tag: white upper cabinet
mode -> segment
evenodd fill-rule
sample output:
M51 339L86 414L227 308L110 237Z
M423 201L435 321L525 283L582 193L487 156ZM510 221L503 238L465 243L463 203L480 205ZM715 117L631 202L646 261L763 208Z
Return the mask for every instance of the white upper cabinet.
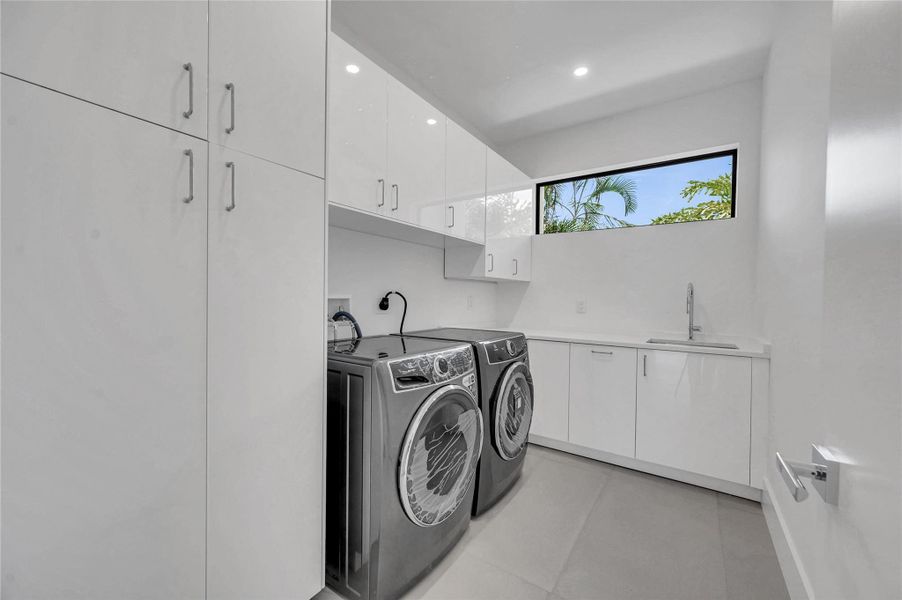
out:
M210 5L210 141L321 177L324 177L326 2L320 0L301 2L237 2L213 0ZM195 4L189 1L174 4Z
M535 234L535 221L534 186L531 179L497 153L489 149L487 155L486 239L501 237L528 236Z
M329 168L328 187L329 201L378 214L387 214L388 191L386 182L387 84L388 76L384 71L336 35L330 33L329 64Z
M636 458L749 486L751 374L751 358L654 350L639 350L637 360L637 382Z
M101 2L67 1L60 2L4 1L0 6L2 28L2 72L107 107L174 129L203 138L207 138L207 2Z
M208 504L207 597L213 600L308 598L320 590L323 573L323 512L324 332L323 328L325 244L323 180L231 150L210 145L208 401Z
M204 598L205 526L205 424L207 142L3 76L2 201L3 547L3 595L12 598Z
M446 227L450 235L480 243L485 243L485 219L486 163L487 149L485 145L448 118L446 131L445 194Z
M441 231L445 228L444 203L446 117L427 102L393 78L389 77L387 87L387 203L391 217L432 230Z
M579 344L570 344L569 442L589 448L628 457L635 457L636 365L637 350L633 348Z

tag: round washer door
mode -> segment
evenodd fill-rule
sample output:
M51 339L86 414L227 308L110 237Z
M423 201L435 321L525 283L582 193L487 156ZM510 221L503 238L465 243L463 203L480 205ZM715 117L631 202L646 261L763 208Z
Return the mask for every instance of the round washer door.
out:
M493 415L494 423L493 441L498 454L505 460L512 460L521 454L526 444L533 412L533 383L528 367L524 362L515 362L505 370L495 398Z
M466 388L458 385L448 385L437 390L426 399L414 416L404 439L399 470L399 492L405 513L417 526L428 527L438 525L453 515L464 499L475 474L483 443L483 418L477 402Z

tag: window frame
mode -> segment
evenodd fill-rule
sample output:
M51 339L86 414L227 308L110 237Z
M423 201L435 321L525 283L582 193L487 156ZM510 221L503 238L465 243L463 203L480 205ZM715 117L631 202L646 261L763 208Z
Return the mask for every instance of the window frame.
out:
M545 186L571 182L586 179L617 175L709 159L728 156L732 157L731 190L731 204L730 219L736 218L738 158L738 146L729 149L695 154L673 159L661 160L650 163L641 163L637 165L566 177L535 182L535 235L545 235L543 231L544 227L543 217L544 209L544 200L541 194L541 188ZM664 225L677 225L686 223L669 223L655 224L651 223L644 225L638 225L634 227L646 227ZM628 227L613 227L588 230L592 232L614 229L632 229ZM729 219L713 219L709 220L689 221L692 222L725 221ZM565 232L569 233L588 233L586 232Z

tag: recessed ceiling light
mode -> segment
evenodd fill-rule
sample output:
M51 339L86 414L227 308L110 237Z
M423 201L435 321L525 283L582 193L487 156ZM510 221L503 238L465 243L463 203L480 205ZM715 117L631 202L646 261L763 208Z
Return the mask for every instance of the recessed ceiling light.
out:
M573 75L577 77L581 77L585 76L588 72L588 68L584 66L580 66L575 69L574 68Z
M433 118L430 118L426 121L429 126L437 124L437 120Z
M351 74L355 74L359 73L360 69L357 65L353 64L349 64L345 67L347 72Z

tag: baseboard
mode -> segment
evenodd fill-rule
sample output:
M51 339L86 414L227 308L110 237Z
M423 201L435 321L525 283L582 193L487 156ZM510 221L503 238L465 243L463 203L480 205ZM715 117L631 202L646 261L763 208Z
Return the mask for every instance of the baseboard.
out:
M561 451L589 458L603 462L705 488L754 501L761 502L761 490L753 487L702 475L632 458L613 454L558 440L530 433L528 442Z
M779 506L773 502L774 493L769 480L765 476L762 497L762 507L768 528L789 593L792 600L811 600L814 596L810 582L800 561L796 547L786 526L785 520Z

